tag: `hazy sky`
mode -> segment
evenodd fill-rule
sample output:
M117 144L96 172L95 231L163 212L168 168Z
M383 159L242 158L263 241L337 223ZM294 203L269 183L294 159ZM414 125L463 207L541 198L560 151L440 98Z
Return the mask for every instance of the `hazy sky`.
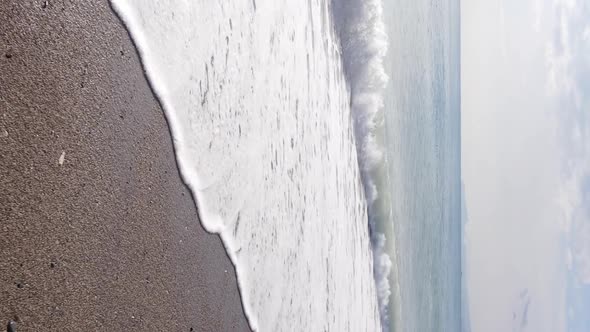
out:
M466 228L468 290L473 331L590 331L590 197L590 1L462 0L462 169L469 221Z

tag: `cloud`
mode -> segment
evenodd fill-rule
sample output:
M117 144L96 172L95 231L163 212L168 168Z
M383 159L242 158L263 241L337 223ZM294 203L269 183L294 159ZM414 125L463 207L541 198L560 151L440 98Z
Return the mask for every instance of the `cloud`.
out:
M548 74L548 86L551 93L570 102L575 109L580 110L585 99L587 100L589 96L584 93L584 88L590 87L590 63L588 55L590 51L590 19L590 6L585 3L578 3L574 1L555 1L553 5L553 36L547 43L546 52L546 59Z
M570 240L571 262L570 269L576 277L578 282L590 285L590 176L587 169L583 178L579 178L579 176L575 176L572 181L578 181L578 186L579 192L572 194L576 199L576 204L572 212L571 217L569 234Z
M568 317L568 332L586 332L590 331L590 317L588 313L590 309L590 285L581 284L575 280L570 280L568 287L568 297L569 301L567 309Z
M573 224L579 225L584 216L581 181L590 163L585 156L590 154L590 127L585 91L590 89L580 72L587 62L584 55L589 54L580 42L585 40L587 5L573 1L555 2L544 0L526 2L503 0L498 3L482 0L462 3L462 174L469 203L470 224L466 231L469 242L469 272L470 312L474 329L480 331L567 331L566 291L571 271L576 270L576 279L586 280L586 248L582 245L573 246ZM529 290L532 301L515 301L516 295L524 288ZM571 269L566 269L566 254L571 252ZM576 243L585 243L580 234ZM560 229L556 221L562 222Z
M564 186L565 190L564 195L567 206L564 210L564 218L567 224L566 235L568 239L566 251L566 265L569 271L568 284L569 291L567 296L569 305L568 314L568 324L571 331L587 331L590 326L590 322L585 318L590 307L590 183L588 167L579 162L569 164L573 170Z
M573 245L574 249L573 262L573 266L574 272L579 282L586 284L590 284L590 226L588 222L586 222L581 224L582 228L579 232L576 232L576 234Z
M513 327L513 331L523 331L527 328L529 321L529 310L531 303L531 296L528 289L524 288L526 289L521 290L516 301L515 307L512 313Z
M580 283L590 284L590 7L586 2L568 1L554 1L554 28L552 38L548 41L546 49L547 87L550 94L558 100L557 120L562 124L559 134L562 148L562 174L563 178L559 200L563 214L562 227L569 240L567 265Z
M504 58L507 57L508 52L507 41L506 19L506 15L504 6L503 2L498 2L499 8L498 7L499 14L499 20L498 24L499 28L499 34L501 53Z
M534 5L534 10L533 8L534 13L533 26L533 30L537 33L541 31L541 25L543 21L544 3L544 1L540 0L535 0Z

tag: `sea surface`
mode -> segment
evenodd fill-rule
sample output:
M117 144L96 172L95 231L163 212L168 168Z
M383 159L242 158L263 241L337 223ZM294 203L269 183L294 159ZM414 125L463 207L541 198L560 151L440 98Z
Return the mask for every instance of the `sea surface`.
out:
M204 228L219 234L236 269L243 305L252 329L264 331L459 331L461 318L459 86L459 0L442 1L356 0L181 1L111 0L113 7L125 24L139 52L147 76L167 115L182 176L194 195Z
M384 15L390 47L384 62L390 80L385 92L384 115L384 143L386 154L384 170L379 174L382 194L374 210L379 219L378 228L386 233L387 252L391 253L392 271L389 277L392 291L390 308L391 326L397 331L461 331L461 194L460 157L460 15L459 0L438 1L426 0L384 0Z

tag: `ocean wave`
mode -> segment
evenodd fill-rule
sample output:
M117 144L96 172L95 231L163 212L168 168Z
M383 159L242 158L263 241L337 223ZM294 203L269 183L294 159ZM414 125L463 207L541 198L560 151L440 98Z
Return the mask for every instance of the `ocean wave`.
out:
M392 262L385 245L385 234L377 231L376 226L378 222L376 202L382 185L374 180L379 168L384 164L383 148L377 133L382 130L384 105L383 94L389 79L383 64L388 48L388 39L384 24L382 0L332 0L334 20L341 45L342 57L345 73L349 84L351 99L350 104L354 122L359 165L369 211L369 223L373 251L374 273L382 325L384 330L389 326L389 303L391 292L389 277L392 267Z
M200 220L207 230L219 234L235 269L245 314L253 331L324 330L377 331L379 324L379 311L372 274L369 231L363 227L367 216L366 201L359 185L353 134L347 102L347 85L343 77L336 40L323 29L333 25L326 17L328 3L308 2L308 15L291 15L301 9L301 4L290 1L233 2L229 3L177 1L112 0L113 8L119 13L136 45L148 79L163 107L170 126L178 164L183 179L195 197ZM370 93L363 98L355 92L355 105L371 104Z

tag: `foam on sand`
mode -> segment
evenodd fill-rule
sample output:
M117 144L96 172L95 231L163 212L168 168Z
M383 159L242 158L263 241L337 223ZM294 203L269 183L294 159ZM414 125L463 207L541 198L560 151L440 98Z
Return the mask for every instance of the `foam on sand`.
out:
M253 329L265 331L307 331L326 330L375 331L380 329L379 311L373 272L373 259L367 221L367 206L357 158L356 140L363 128L356 113L353 127L348 84L345 77L339 40L336 36L330 2L257 1L232 3L177 1L113 0L112 4L126 25L138 49L149 80L164 108L173 136L177 160L184 180L191 189L198 205L201 221L208 231L219 233L236 268L244 308ZM375 99L368 95L360 96L358 85L352 85L353 107L375 103ZM361 147L362 160L366 150Z

